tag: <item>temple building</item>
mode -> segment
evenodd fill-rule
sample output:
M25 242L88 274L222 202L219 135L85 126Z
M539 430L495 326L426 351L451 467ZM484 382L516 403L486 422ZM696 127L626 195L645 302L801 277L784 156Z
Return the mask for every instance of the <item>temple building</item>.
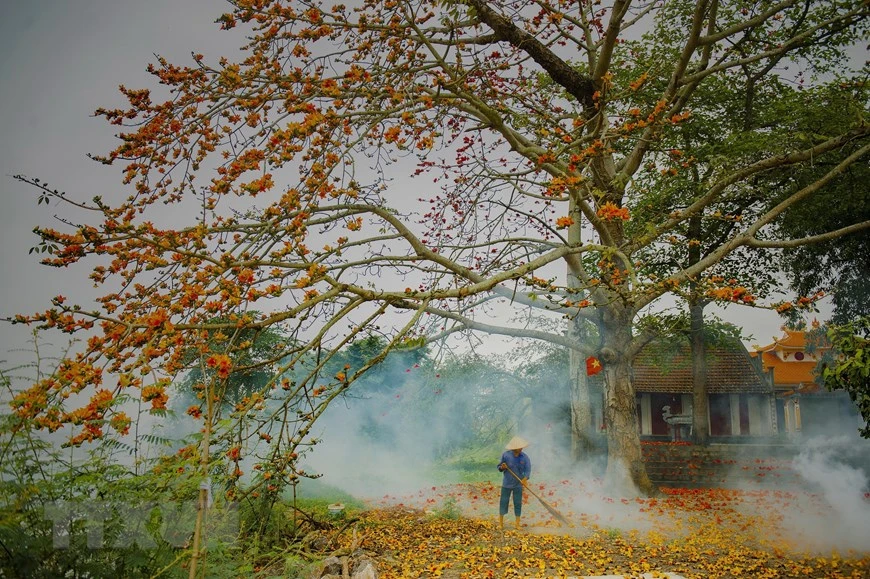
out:
M736 339L718 344L708 344L706 348L709 435L715 439L736 438L746 440L757 437L769 437L778 433L773 390L770 383L751 358L744 345ZM645 438L687 438L691 432L690 424L692 412L693 388L690 350L687 343L675 352L657 352L655 347L645 348L635 361L633 378L638 401L638 418L641 436Z
M798 442L802 436L853 434L864 424L855 405L844 391L829 392L817 383L815 373L820 361L831 349L826 345L808 345L804 331L784 330L784 336L765 346L755 346L751 352L737 338L705 345L706 369L708 436L711 443L739 443ZM638 429L642 440L651 441L692 440L693 396L692 361L689 343L686 339L682 344L651 342L639 353L632 366L632 379L636 397ZM594 427L602 436L605 430L603 411L603 372L589 376Z
M860 427L860 417L854 404L845 392L839 391L830 392L817 383L816 369L822 357L831 350L828 344L808 344L806 332L783 328L784 335L765 346L757 346L750 354L759 364L772 386L775 397L777 419L781 430L786 436L831 434Z

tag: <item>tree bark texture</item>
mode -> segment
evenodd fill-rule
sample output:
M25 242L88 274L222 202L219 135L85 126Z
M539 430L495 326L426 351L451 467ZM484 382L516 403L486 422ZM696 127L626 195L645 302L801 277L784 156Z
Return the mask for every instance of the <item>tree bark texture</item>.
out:
M605 345L601 353L605 379L604 394L604 415L607 434L608 460L604 479L605 488L628 494L638 492L645 496L655 495L657 490L649 478L643 461L640 440L636 397L631 375L631 359L629 355L632 340L630 319L623 316L616 319L608 315L603 326Z
M636 491L645 496L653 496L656 490L647 473L643 461L638 431L637 408L634 390L630 377L630 365L627 360L619 359L605 365L605 404L604 409L607 428L608 460L604 482L606 488L629 494ZM634 488L627 488L626 482L631 482Z
M691 294L689 301L690 323L690 343L692 363L693 405L692 432L694 443L703 445L707 444L709 428L706 355L704 337L703 299L699 294L699 288L696 281L690 282ZM700 214L690 217L689 223L688 236L690 240L688 247L688 264L693 265L701 261L701 249L700 240L702 236L702 227Z
M595 444L593 438L592 405L587 376L585 372L585 359L582 352L571 348L569 352L570 382L571 396L570 400L571 408L571 428L572 438L571 442L572 458L576 461L588 460L595 450Z
M695 444L704 445L708 443L709 428L707 375L706 352L704 336L703 304L693 303L690 306L690 331L692 363L693 401L693 416L692 420L693 440Z

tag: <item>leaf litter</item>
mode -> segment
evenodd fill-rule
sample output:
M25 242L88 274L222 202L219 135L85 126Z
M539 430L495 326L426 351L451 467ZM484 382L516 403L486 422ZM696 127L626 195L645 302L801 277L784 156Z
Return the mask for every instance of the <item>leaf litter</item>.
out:
M497 510L500 488L490 483L466 483L433 487L406 495L386 495L369 503L370 509L361 514L362 547L378 557L380 578L443 578L464 579L526 577L565 578L598 575L622 575L628 578L674 574L690 579L785 578L794 577L867 579L870 575L870 537L860 529L844 528L844 518L821 494L763 489L707 489L663 488L660 496L652 498L614 498L603 495L595 485L566 480L533 483L533 490L571 520L571 526L562 525L525 493L521 530L514 530L512 513L505 517L506 529L499 529ZM860 508L870 509L870 496L863 494Z

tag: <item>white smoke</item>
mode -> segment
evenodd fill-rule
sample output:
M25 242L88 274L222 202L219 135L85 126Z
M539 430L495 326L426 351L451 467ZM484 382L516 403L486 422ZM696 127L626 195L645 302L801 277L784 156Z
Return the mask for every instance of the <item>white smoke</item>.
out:
M846 461L857 454L859 459L862 446L866 447L867 441L841 436L834 438L814 438L806 442L802 451L793 463L793 468L806 482L812 494L804 502L785 514L784 527L792 530L792 539L800 546L819 552L838 550L866 552L870 551L870 502L867 498L869 488L867 473Z

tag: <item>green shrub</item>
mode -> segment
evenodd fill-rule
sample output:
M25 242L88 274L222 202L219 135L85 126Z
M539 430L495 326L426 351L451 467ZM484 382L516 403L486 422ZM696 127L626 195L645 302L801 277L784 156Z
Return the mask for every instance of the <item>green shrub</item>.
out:
M449 496L444 499L439 507L433 510L432 515L433 517L450 520L455 520L460 518L462 514L455 497Z

